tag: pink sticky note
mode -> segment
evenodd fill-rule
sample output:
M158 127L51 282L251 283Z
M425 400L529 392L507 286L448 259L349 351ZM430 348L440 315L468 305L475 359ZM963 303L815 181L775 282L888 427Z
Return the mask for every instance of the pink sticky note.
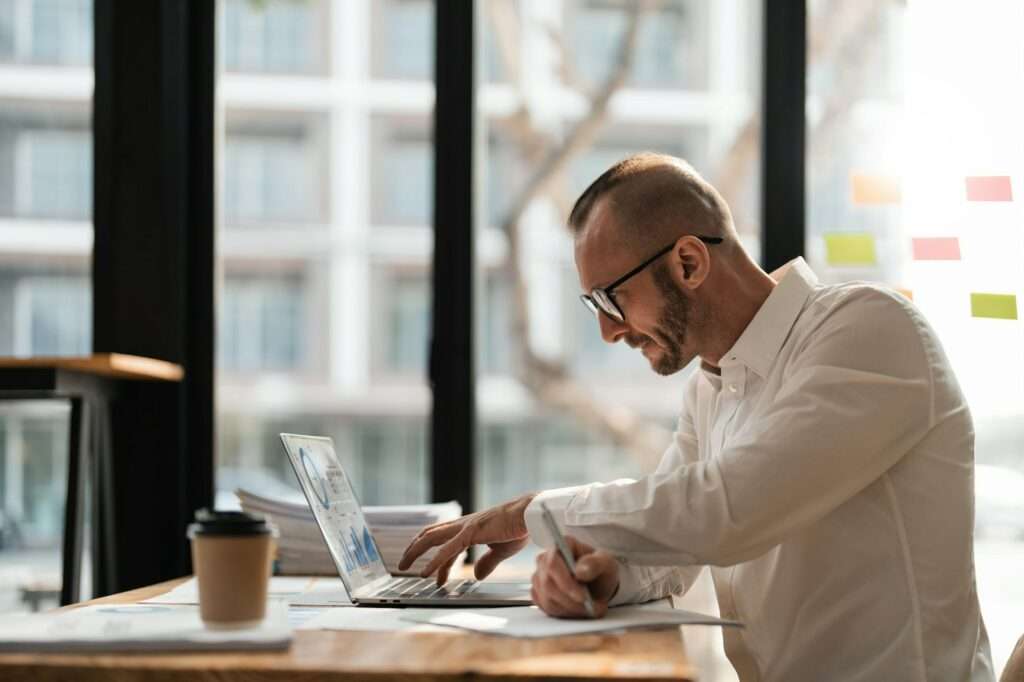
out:
M1012 201L1011 181L1009 176L975 176L966 178L966 191L968 201Z
M961 260L958 238L954 237L936 237L934 238L912 238L913 260Z

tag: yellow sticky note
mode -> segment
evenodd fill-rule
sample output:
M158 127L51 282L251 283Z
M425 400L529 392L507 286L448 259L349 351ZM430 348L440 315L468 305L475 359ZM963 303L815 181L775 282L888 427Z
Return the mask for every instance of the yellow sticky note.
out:
M867 233L836 233L825 235L826 251L826 259L829 264L835 266L854 266L875 265L877 261L873 234Z
M851 173L850 179L851 183L851 194L852 202L856 205L893 204L901 202L901 186L898 178L888 176L863 173Z
M972 317L1017 320L1018 316L1016 296L1012 294L971 293L971 311Z

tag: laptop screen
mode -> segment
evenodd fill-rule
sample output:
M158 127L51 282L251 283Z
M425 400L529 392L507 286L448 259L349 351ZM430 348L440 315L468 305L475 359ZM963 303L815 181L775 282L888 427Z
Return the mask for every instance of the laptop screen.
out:
M332 440L328 438L287 434L280 434L287 454L320 528L333 559L350 594L354 594L362 586L389 575L368 528L355 492L336 455Z

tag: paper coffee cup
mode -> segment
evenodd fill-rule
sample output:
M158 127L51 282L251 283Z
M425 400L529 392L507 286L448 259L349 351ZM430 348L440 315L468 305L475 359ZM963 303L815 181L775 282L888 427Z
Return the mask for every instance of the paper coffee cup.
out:
M206 626L215 629L237 629L257 626L265 617L268 588L277 530L261 516L242 512L223 512L200 509L195 516L195 522L189 526L187 535L191 541L193 568L198 583L201 618Z

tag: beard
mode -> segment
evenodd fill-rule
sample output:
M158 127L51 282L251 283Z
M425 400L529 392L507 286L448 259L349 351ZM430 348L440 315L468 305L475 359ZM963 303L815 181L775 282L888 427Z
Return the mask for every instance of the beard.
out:
M663 306L655 331L660 338L663 353L651 364L654 371L660 375L665 376L673 374L684 368L693 359L692 355L688 357L684 349L692 308L692 302L673 282L667 266L659 263L652 272L654 281L662 298Z

